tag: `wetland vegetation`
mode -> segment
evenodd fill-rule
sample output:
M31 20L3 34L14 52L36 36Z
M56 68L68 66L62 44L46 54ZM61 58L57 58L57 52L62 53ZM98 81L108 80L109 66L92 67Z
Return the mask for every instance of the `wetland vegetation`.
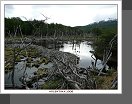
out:
M96 22L86 26L77 26L75 27L65 26L61 24L56 24L52 23L50 24L46 23L42 20L23 21L18 17L11 18L5 18L5 61L4 59L5 65L5 89L117 89L117 74L118 76L117 69L117 39L118 35L117 34L117 20L112 20Z

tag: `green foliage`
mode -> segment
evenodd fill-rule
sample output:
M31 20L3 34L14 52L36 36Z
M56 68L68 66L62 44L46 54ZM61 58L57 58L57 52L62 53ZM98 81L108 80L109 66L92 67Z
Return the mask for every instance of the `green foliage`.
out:
M48 71L47 70L49 69L43 68L39 68L37 71L37 75L39 76L43 76L48 75Z
M50 36L54 37L53 36L57 37L66 36L72 35L74 36L79 35L84 32L80 29L76 27L65 26L61 24L56 24L58 23L54 24L54 23L49 24L42 22L44 21L38 20L27 21L23 21L18 17L14 17L12 18L5 18L5 36L9 37L8 36L9 34L7 33L11 32L9 33L14 34L16 30L19 25L21 26L21 30L23 34L23 35L30 36L35 35L36 37L40 37L41 35L44 36ZM19 35L20 34L20 30L17 30L17 34Z
M107 20L109 21L105 21L95 22L91 24L84 26L78 26L78 28L79 28L85 32L88 33L93 32L91 31L95 28L98 28L102 30L107 29L116 29L117 27L117 20Z
M60 86L62 83L62 79L56 76L53 78L53 79L48 81L41 86L41 89L57 89L59 86L60 88Z
M89 26L93 26L92 29L92 31L91 32L97 36L97 38L94 42L94 47L95 53L94 53L96 57L100 58L101 59L102 59L104 52L104 50L108 49L110 47L109 43L116 34L117 36L117 21L115 20L112 20L108 21L104 21L97 23L95 23ZM117 61L117 39L114 43L111 52L112 50L112 56L109 61L109 62L111 61L115 63L116 66L117 64L116 65ZM95 27L97 28L94 28Z
M102 33L101 29L97 28L93 28L92 30L93 31L91 32L97 36L101 35Z
M22 58L23 60L23 58L28 56L27 61L26 59L27 63L27 66L30 67L32 62L32 66L39 67L42 63L47 64L51 61L46 57L39 57L41 56L39 52L38 53L37 49L31 47L27 49L26 48L26 52L25 50L21 50L21 48L15 48L15 52L16 54L19 53L19 54L16 58L15 56L15 61L16 63L21 61ZM12 69L13 64L14 56L13 48L6 47L5 50L5 62L7 62L5 66L5 69ZM38 60L34 61L33 58L38 58Z

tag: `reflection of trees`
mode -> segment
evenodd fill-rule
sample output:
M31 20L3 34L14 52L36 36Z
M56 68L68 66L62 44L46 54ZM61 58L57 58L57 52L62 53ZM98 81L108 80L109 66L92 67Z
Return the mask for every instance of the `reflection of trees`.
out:
M80 46L81 42L79 41L75 41L75 39L72 43L72 49L74 53L78 56L79 56L78 53L80 53ZM78 49L77 50L77 48L78 48Z

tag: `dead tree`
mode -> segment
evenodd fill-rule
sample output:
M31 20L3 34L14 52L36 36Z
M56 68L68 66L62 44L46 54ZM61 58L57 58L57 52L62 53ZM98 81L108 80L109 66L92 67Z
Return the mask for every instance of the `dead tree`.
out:
M70 62L66 62L68 61L67 57L68 57L65 53L63 57L62 56L60 60L59 54L58 56L57 54L52 56L53 60L54 63L55 61L56 65L56 69L55 74L57 74L61 76L64 80L62 87L63 85L64 87L64 83L66 80L67 84L68 84L72 85L74 89L86 89L84 88L88 89L92 89L95 88L94 85L94 79L93 81L92 77L89 76L89 73L86 69L86 75L82 74L79 73L80 68L76 66L77 65Z
M103 67L100 69L100 73L98 75L99 77L101 73L105 67L107 63L112 55L112 50L111 52L114 42L116 41L117 35L115 35L109 43L109 47L108 48L104 50L103 60L102 63Z
M26 48L33 43L31 42L30 42L27 44L25 44L24 40L26 40L26 37L24 37L21 30L21 26L19 24L14 33L14 35L13 35L9 33L10 38L12 41L13 55L13 59L12 63L13 67L11 77L12 87L13 89L16 88L15 81L14 82L15 70L15 65L17 57L19 56L22 50L25 50L26 52L26 56L27 54ZM20 34L19 32L20 36L20 40L22 42L18 45L20 46L16 45L17 38L16 40L17 36L19 30ZM16 48L17 48L20 47L20 48L19 52L18 49L16 52ZM11 59L9 59L6 63L7 65L9 61L10 62Z
M48 32L48 25L47 20L50 19L50 18L41 13L41 15L46 19L42 20L44 21L42 22L47 24L47 28L46 26L47 30L46 38L47 40Z
M104 50L103 58L102 63L102 67L98 73L98 77L99 76L102 74L100 73L107 74L102 72L106 66L107 63L112 55L112 51L111 51L113 47L114 42L116 41L117 35L115 35L111 40L108 45L108 46L110 46L105 49ZM93 53L91 56L94 61L95 62L91 62L92 66L92 69L96 71L96 72L98 71L94 69L96 69L96 66L98 58L94 58L93 56L95 55L92 55L96 53Z

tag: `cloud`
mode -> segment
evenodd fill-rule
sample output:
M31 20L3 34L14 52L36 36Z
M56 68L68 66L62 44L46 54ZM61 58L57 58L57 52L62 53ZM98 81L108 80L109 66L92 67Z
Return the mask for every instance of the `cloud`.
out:
M14 5L6 4L5 7L5 9L10 10L14 9L13 6Z
M13 5L10 5L6 4L5 7L5 16L7 17L12 14L12 13L14 9Z
M115 13L111 13L113 14L98 14L92 19L96 22L100 22L99 21L112 19L117 19L117 14Z
M50 18L47 22L50 23L60 23L64 25L71 26L81 26L90 24L90 23L102 20L105 20L109 18L117 18L117 6L115 5L10 5L5 8L5 16L14 17L20 17L24 16L28 19L35 19L40 20L45 19L41 14L41 13ZM24 19L23 17L22 19Z
M103 20L107 20L111 18L112 19L117 19L117 5L108 5L106 6L106 5L102 7L103 8L98 9L96 15L93 19L93 20L97 22Z

